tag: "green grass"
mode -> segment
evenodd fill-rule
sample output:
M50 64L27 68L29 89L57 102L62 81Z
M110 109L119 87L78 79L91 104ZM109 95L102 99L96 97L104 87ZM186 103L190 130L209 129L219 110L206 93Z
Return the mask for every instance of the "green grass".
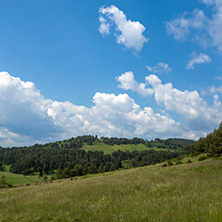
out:
M10 165L4 165L5 171L8 172L10 171Z
M38 183L44 180L40 179L39 179L37 175L30 176L26 176L19 174L15 174L8 172L0 172L0 177L5 176L5 181L9 184L11 184L15 186L22 185L30 184L34 183Z
M0 190L0 221L8 222L15 221L69 221L122 222L157 222L180 222L195 221L208 222L221 221L222 215L222 160L210 159L195 163L176 165L163 168L161 164L128 170L124 170L104 176L101 175L84 179L72 180L68 179L40 185Z
M121 151L127 151L125 150L132 151L136 150L140 151L145 150L149 150L152 148L148 148L145 144L139 144L137 145L131 144L113 145L113 146L102 143L97 143L93 145L90 145L84 144L82 148L83 149L87 151L102 151L106 154L111 154L112 152L120 150ZM163 148L152 147L153 150L159 151L164 150L168 150ZM174 151L176 150L171 150Z

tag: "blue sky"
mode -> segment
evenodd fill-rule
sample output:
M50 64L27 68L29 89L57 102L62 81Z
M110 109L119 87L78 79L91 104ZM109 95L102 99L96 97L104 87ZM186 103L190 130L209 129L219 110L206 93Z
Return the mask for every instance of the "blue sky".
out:
M1 29L0 42L0 146L26 145L58 140L80 135L89 134L104 136L131 137L142 137L146 139L178 137L197 139L217 127L222 119L221 95L222 91L222 0L172 0L168 1L160 0L105 1L79 0L51 1L9 0L0 2L0 25Z

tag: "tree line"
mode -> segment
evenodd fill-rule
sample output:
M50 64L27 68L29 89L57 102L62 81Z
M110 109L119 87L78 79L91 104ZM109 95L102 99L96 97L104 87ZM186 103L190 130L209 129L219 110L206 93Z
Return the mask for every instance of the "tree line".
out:
M210 156L221 156L222 154L222 121L218 129L216 129L212 132L208 134L205 138L202 137L196 142L191 146L191 152L193 155L197 155L201 153L205 153L209 155Z
M12 172L26 175L38 172L40 176L56 173L57 178L84 175L90 173L99 173L111 171L123 168L129 168L148 165L161 162L161 161L177 157L182 153L188 153L190 145L194 141L179 139L175 139L161 140L157 138L150 141L135 137L133 139L110 137L112 138L104 137L99 138L96 136L86 135L84 136L80 136L61 141L47 143L45 144L37 144L28 147L24 146L24 147L0 148L0 171L4 170L3 165L10 165L10 171ZM86 151L81 149L85 143L90 146L97 143L102 143L110 145L133 144L133 145L144 144L151 149L143 151L116 151L111 154L104 154L104 152L98 151ZM165 148L165 151L156 151L152 150L152 147ZM169 149L174 149L174 152L170 152Z
M182 152L158 151L151 150L139 151L135 151L137 150L131 152L127 151L116 151L111 154L105 154L101 151L87 151L80 149L73 149L61 148L63 149L51 148L45 149L41 147L37 147L33 148L26 148L0 149L0 155L1 163L7 165L11 165L10 170L11 172L20 174L29 175L39 171L39 175L56 173L58 177L77 176L84 175L90 173L99 173L111 171L116 170L122 168L129 168L148 165L161 162L161 161L169 159L178 157ZM63 172L65 169L65 173Z

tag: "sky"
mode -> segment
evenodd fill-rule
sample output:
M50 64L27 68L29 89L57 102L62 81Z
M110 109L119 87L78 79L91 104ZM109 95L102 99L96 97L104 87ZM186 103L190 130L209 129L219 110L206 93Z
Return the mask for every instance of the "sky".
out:
M1 29L0 42L0 146L5 147L29 145L61 140L82 135L93 135L113 137L141 137L145 139L166 138L184 138L196 140L218 127L222 119L222 0L133 0L129 1L121 0L38 0L8 0L0 2L0 25Z

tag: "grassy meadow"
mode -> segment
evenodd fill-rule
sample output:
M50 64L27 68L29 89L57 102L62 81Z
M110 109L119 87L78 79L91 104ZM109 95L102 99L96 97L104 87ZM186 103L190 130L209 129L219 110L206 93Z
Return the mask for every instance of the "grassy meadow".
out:
M38 175L31 175L25 176L20 174L16 174L8 172L0 172L0 179L3 175L5 178L5 180L7 184L10 184L14 186L25 185L34 183L38 183L43 181L43 179L38 177Z
M83 179L78 178L74 180L66 179L49 183L0 190L0 221L8 222L17 221L94 221L98 222L102 221L106 222L111 221L149 222L156 221L199 221L203 222L216 221L221 221L222 215L222 160L209 159L204 161L187 164L175 165L168 167L162 167L162 164L121 171L107 175L100 175Z
M113 145L113 146L102 143L96 143L92 145L88 145L85 143L81 149L84 149L86 151L102 151L106 154L111 154L112 152L120 150L121 151L130 151L130 152L135 150L139 151L148 150L153 149L151 150L162 151L160 150L166 151L166 149L164 148L160 148L154 147L150 148L146 146L147 145L141 143L136 145L134 144L129 144ZM176 151L174 150L169 150L172 151Z

